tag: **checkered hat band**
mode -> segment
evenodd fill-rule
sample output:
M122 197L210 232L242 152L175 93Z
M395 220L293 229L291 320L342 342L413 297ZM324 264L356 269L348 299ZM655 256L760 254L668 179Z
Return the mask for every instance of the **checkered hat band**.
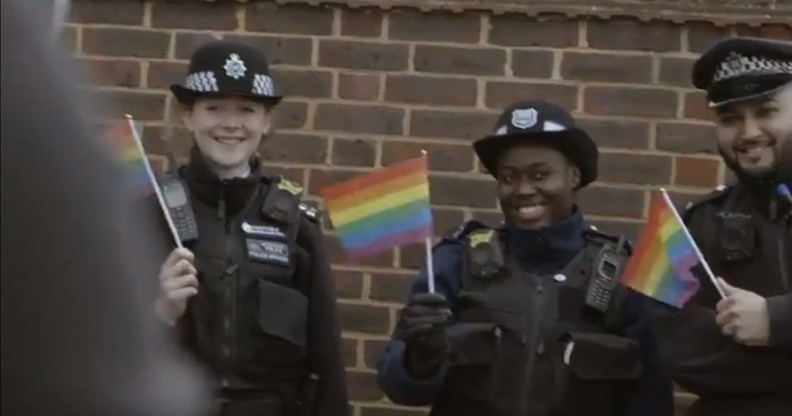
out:
M272 80L269 76L261 74L255 74L253 81L252 93L257 95L268 96L274 96L274 88Z
M792 60L775 60L757 56L747 56L736 53L731 53L718 67L713 78L713 82L717 82L738 77L758 75L788 74L792 74Z
M185 83L186 88L200 92L219 92L217 79L212 71L204 71L193 73L187 76Z

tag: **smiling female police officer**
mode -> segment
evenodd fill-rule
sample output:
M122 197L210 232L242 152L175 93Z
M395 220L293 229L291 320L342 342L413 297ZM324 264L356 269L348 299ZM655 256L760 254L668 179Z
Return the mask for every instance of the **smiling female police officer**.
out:
M380 385L394 402L407 405L432 405L432 415L543 416L552 415L667 416L672 413L671 383L657 371L651 336L641 320L642 297L625 294L612 285L629 251L625 241L589 230L574 202L575 191L596 180L598 151L590 136L576 127L572 116L558 106L540 101L519 103L505 111L498 121L495 134L473 144L479 158L496 179L499 199L506 220L503 228L493 229L472 221L434 248L433 256L437 293L427 293L427 278L424 270L412 286L410 299L378 367Z
M185 84L170 87L183 109L183 121L196 140L187 165L180 168L177 175L163 180L163 190L186 248L173 250L160 271L161 291L158 307L163 317L177 325L181 340L217 381L220 416L341 415L348 411L332 280L319 227L315 222L315 212L300 202L302 188L282 178L263 176L255 152L270 130L272 109L282 100L274 92L265 56L250 45L216 40L201 47L193 54Z

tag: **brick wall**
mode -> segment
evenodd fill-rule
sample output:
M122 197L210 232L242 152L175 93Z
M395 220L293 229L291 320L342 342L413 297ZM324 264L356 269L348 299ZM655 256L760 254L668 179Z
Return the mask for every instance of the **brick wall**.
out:
M160 162L169 148L182 158L192 143L179 124L167 86L183 78L188 57L196 45L214 37L243 39L264 47L275 66L276 87L288 96L277 112L277 131L262 147L267 169L302 183L313 199L322 185L417 154L422 147L429 152L432 196L437 231L441 234L470 218L498 222L493 181L484 173L470 149L471 141L489 132L500 108L519 98L546 98L572 109L602 148L600 181L580 194L580 202L591 221L612 232L636 233L646 213L648 190L664 186L681 202L724 181L728 176L714 149L713 132L701 94L693 90L689 81L690 66L695 56L716 39L737 33L792 39L792 17L783 2L691 2L689 10L664 10L660 1L610 3L610 14L642 17L591 16L591 2L557 2L532 2L477 2L465 11L465 1L434 2L453 6L454 11L326 5L282 4L260 1L197 1L75 0L63 43L88 67L95 92L115 103L114 114L130 113L145 125L144 140L152 159ZM332 230L328 230L344 334L344 354L355 415L376 416L423 413L390 405L376 386L374 364L394 323L410 281L423 260L421 247L408 247L383 255L361 268L345 264ZM662 10L676 21L650 20ZM762 3L770 14L758 14L752 4ZM751 21L753 28L733 22Z

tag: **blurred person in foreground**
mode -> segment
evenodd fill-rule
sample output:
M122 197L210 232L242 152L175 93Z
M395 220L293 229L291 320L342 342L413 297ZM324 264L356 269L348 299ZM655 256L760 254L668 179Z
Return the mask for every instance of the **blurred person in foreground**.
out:
M715 117L718 149L725 163L736 175L738 183L717 190L689 206L682 217L727 297L723 300L708 277L702 278L699 291L688 306L678 311L660 306L655 322L661 357L677 383L700 397L687 414L699 416L748 416L792 414L792 197L788 194L792 184L792 42L752 38L733 38L718 42L702 55L694 65L693 82L697 88L705 90Z
M205 390L197 372L179 357L151 310L142 276L157 272L155 258L146 249L153 221L132 208L133 196L126 192L124 176L114 157L89 131L78 112L95 105L79 98L75 86L81 81L53 38L51 10L43 2L2 0L2 188L2 413L12 415L203 415Z

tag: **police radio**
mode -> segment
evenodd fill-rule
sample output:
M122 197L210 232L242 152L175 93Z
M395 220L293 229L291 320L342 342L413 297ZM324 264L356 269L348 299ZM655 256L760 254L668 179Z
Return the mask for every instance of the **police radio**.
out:
M623 265L625 264L626 258L621 252L624 244L623 236L619 241L616 249L610 246L606 246L602 248L593 265L593 276L591 276L587 290L585 300L586 305L604 313L608 310L614 290L618 284L618 279L621 273Z
M164 178L160 186L163 194L163 198L166 204L179 238L183 243L196 240L198 237L198 229L196 219L186 191L184 183L176 176L169 175Z

